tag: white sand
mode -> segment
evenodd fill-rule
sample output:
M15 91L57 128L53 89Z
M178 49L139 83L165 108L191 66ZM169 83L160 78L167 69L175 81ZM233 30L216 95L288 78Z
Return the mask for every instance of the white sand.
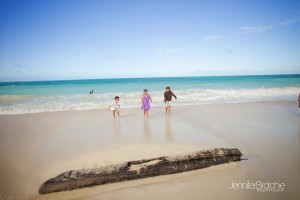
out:
M173 107L171 118L166 118L162 107L151 108L149 120L144 120L141 109L121 109L121 118L113 119L110 112L103 110L93 110L0 116L0 156L1 160L0 171L0 199L70 199L74 198L85 199L212 199L300 199L299 187L300 177L298 170L300 165L300 110L297 106L297 102L262 102L258 103L246 103ZM79 169L100 166L132 160L190 152L216 147L238 147L248 160L236 163L226 164L181 174L163 176L87 188L74 191L63 192L44 195L39 195L38 190L41 183L65 171L72 169ZM271 182L277 181L284 182L286 186L284 192L258 192L254 190L230 190L232 182L256 181Z

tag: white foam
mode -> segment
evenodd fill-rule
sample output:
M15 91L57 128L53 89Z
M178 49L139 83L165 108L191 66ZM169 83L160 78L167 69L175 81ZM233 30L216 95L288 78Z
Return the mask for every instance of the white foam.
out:
M116 94L110 93L87 95L73 95L41 96L4 95L0 96L0 114L15 114L32 113L47 112L71 110L98 109L105 109L113 100L116 95L120 96L120 100L121 108L136 108L140 107L141 97L142 93L131 92L129 93L120 93ZM292 100L297 100L297 96L300 90L300 87L286 87L284 88L268 88L246 89L231 89L215 90L209 89L205 90L200 89L196 89L173 91L179 99L172 104L175 106L220 103L228 103L251 102L255 101ZM155 91L150 93L151 97L153 101L152 106L163 106L163 95L164 91Z

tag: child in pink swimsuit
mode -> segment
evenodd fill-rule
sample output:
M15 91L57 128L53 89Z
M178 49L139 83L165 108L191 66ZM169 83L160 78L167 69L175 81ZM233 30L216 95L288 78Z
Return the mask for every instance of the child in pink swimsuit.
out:
M145 110L144 111L144 117L148 117L148 112L150 108L150 102L152 102L152 100L149 94L148 95L148 91L149 90L145 89L141 99L141 109Z

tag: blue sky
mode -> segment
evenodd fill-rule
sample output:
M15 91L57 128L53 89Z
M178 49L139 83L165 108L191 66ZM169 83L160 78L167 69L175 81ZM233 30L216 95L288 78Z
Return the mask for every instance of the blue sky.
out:
M288 0L218 0L122 0L33 0L0 0L0 81L29 80L79 79L98 78L123 77L191 76L208 75L285 74L300 73L300 1Z

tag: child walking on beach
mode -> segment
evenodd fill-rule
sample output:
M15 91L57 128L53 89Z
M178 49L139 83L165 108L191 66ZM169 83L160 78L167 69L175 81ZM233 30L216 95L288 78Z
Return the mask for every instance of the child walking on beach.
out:
M110 105L108 109L109 110L111 110L114 118L116 117L116 112L120 118L119 110L120 108L119 102L119 98L117 95L114 99L114 100Z
M173 95L177 101L177 98L170 89L170 87L166 87L166 90L164 94L164 99L166 110L166 114L169 115L170 115L170 110L172 98Z
M141 99L141 109L145 110L144 111L144 117L148 117L148 112L150 108L150 102L152 102L152 100L149 94L148 95L148 90L146 89L144 89L144 92Z

